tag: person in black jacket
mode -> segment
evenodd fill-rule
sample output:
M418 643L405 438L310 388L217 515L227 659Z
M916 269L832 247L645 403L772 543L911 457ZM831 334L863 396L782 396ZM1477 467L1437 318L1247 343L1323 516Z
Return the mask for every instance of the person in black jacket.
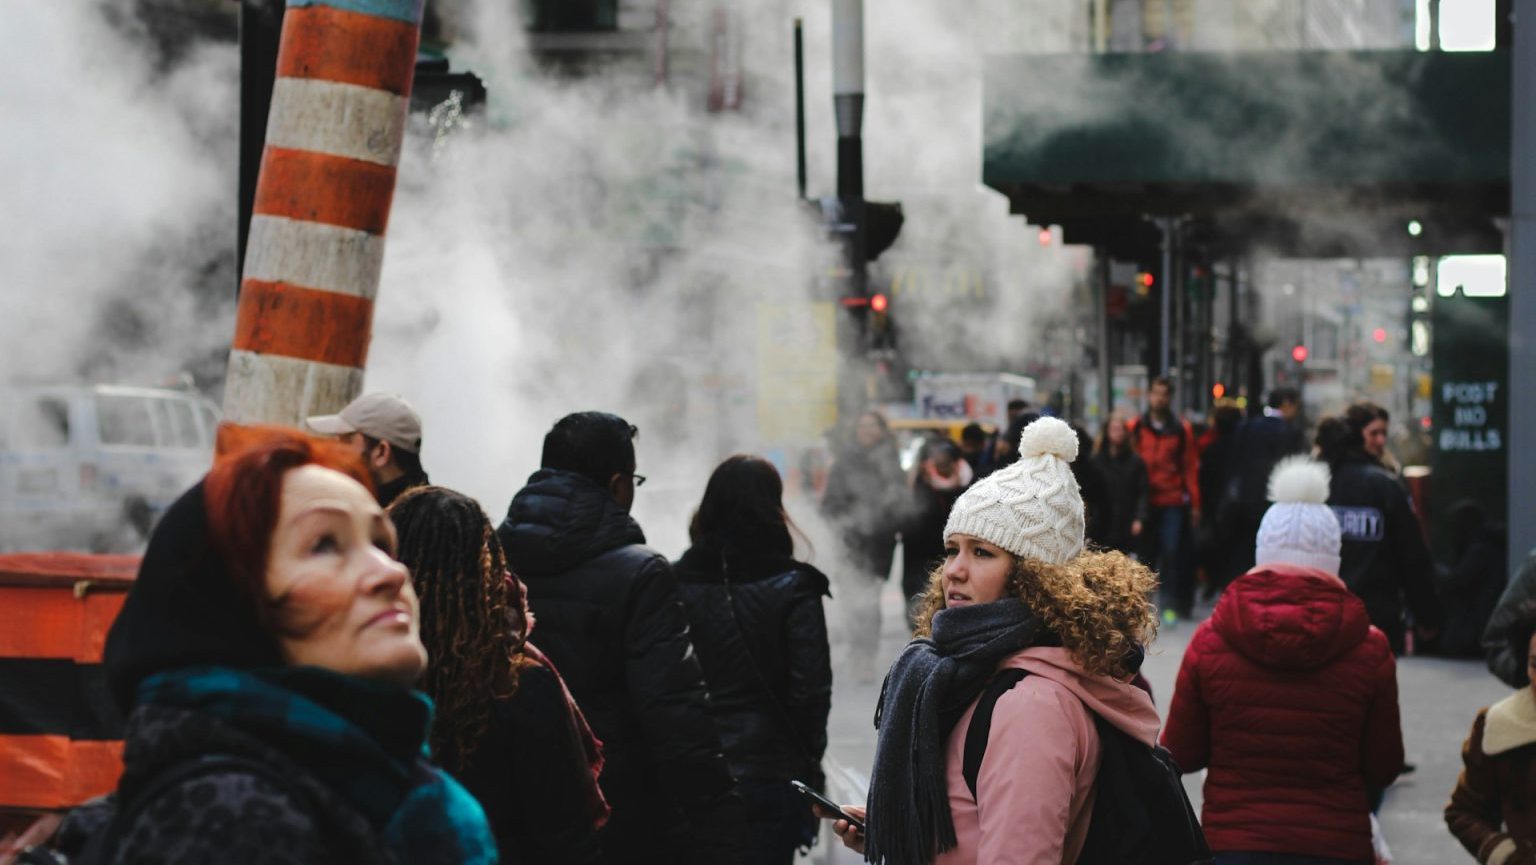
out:
M1510 579L1491 615L1482 636L1482 642L1489 671L1512 688L1525 688L1531 681L1525 658L1526 651L1520 642L1525 623L1536 611L1536 549L1532 549L1526 560Z
M1440 573L1438 589L1445 611L1445 625L1439 641L1438 651L1446 656L1470 658L1483 656L1482 635L1505 589L1507 579L1506 564L1507 533L1503 523L1491 519L1481 505L1471 500L1461 500L1450 509L1452 559Z
M905 487L896 446L884 417L877 411L866 411L858 417L849 440L839 452L829 472L819 509L833 528L846 554L850 572L842 590L847 619L849 666L859 680L873 680L880 632L880 584L889 576L905 500Z
M1339 520L1343 536L1339 576L1365 604L1373 624L1385 633L1397 655L1405 650L1404 600L1422 637L1431 638L1437 634L1443 615L1435 594L1433 565L1411 502L1401 483L1366 452L1361 434L1341 418L1327 418L1318 427L1316 442L1321 458L1329 464L1331 475L1329 503Z
M1092 460L1106 487L1107 509L1100 522L1100 535L1092 538L1106 548L1120 551L1129 555L1135 553L1142 543L1141 538L1148 515L1148 487L1146 466L1130 445L1130 435L1124 418L1118 415L1105 422Z
M399 533L399 560L409 568L421 605L421 633L430 661L421 685L438 709L430 740L435 760L458 779L484 806L499 848L523 861L562 865L592 865L602 860L597 831L609 814L598 784L601 752L581 712L568 697L556 669L527 641L530 620L524 605L523 588L509 570L491 522L474 499L443 487L429 486L409 489L388 508Z
M724 461L713 473L689 527L692 545L675 565L694 644L709 687L711 711L721 731L727 758L748 807L748 862L754 865L789 865L797 847L810 846L818 827L808 804L788 783L794 779L822 789L821 760L826 747L832 680L822 597L828 595L828 580L817 568L793 558L792 524L782 506L782 480L772 464L760 458L738 454Z
M613 813L600 834L605 863L730 863L740 861L746 817L711 717L703 676L691 644L672 569L665 557L644 545L644 534L629 513L641 477L635 474L634 427L614 414L586 411L563 417L545 437L540 468L513 498L498 532L510 565L527 586L529 605L537 611L541 647L559 670L605 748L601 785Z
M1248 419L1238 428L1232 449L1228 455L1230 466L1219 521L1231 538L1229 566L1223 572L1228 578L1243 574L1253 567L1258 529L1269 506L1267 494L1269 478L1281 458L1307 451L1306 435L1296 423L1300 407L1300 394L1292 387L1280 386L1271 391L1262 415ZM1214 513L1215 500L1211 500L1207 507Z

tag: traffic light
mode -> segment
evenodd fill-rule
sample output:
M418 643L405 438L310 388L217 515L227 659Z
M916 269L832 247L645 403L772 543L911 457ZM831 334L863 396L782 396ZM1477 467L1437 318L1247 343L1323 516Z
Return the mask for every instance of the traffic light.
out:
M1296 344L1291 351L1291 358L1298 364L1304 363L1310 354L1307 348L1304 344Z
M889 303L887 296L882 293L878 293L871 296L869 304L871 309L874 313L881 314L886 314Z
M900 204L864 201L863 206L863 213L865 232L865 257L867 261L873 261L896 241L904 222L904 215Z
M1148 295L1154 284L1154 277L1152 273L1144 271L1137 274L1136 283L1136 292L1139 296L1144 297Z
M1225 385L1219 381L1213 384L1211 391L1213 399L1218 400L1222 399L1225 395L1226 391Z

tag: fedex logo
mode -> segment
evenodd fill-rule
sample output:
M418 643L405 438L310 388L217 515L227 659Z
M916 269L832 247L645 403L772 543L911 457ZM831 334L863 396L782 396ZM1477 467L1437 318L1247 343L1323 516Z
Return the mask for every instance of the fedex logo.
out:
M921 400L919 408L922 416L927 418L946 419L991 418L999 413L995 401L986 401L974 394L967 393L950 398L926 394Z

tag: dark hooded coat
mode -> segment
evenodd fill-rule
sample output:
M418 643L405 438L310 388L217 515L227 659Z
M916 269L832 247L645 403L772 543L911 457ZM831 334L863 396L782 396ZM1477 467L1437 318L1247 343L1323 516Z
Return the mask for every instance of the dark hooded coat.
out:
M561 673L604 748L605 763L600 782L613 814L601 833L605 863L653 862L726 863L738 861L746 821L709 707L702 671L693 650L672 569L665 556L645 546L643 531L606 489L581 474L543 468L515 495L498 533L510 564L527 587L530 607L537 615L537 643Z

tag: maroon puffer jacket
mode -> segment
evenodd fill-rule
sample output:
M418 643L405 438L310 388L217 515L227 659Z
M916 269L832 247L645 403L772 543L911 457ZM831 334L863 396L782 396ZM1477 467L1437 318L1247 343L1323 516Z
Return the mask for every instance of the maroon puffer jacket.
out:
M1337 577L1315 569L1270 564L1256 568L1227 587L1211 618L1197 629L1182 661L1162 740L1184 773L1206 768L1202 825L1212 851L1264 851L1372 861L1367 788L1386 787L1403 767L1403 754L1394 659L1383 633L1371 626L1364 606Z

